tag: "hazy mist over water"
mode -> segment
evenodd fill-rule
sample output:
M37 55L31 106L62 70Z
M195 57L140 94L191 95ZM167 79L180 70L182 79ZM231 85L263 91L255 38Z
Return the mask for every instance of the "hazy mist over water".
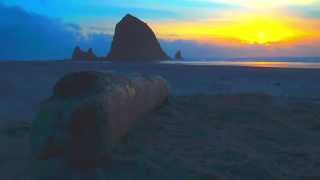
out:
M239 59L223 59L217 60L219 59L211 60L196 60L174 61L166 61L162 63L167 64L177 64L192 65L213 66L236 66L251 67L272 68L293 68L314 69L320 69L320 58L277 58L279 59L273 58L256 58L258 59L252 58L243 58Z

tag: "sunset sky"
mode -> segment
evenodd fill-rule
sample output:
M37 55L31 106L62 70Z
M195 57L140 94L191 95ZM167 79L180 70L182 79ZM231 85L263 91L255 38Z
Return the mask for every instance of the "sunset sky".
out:
M14 19L19 15L14 15L14 11L42 18L40 25L46 26L45 23L59 23L59 29L52 27L50 31L58 30L60 34L63 27L69 31L72 29L78 33L74 43L78 42L86 47L92 45L98 38L101 45L103 40L101 36L105 34L104 41L110 41L115 25L125 14L130 13L144 20L154 29L164 48L170 55L177 49L181 49L189 56L194 58L199 57L207 58L212 57L253 57L286 56L320 56L320 0L277 0L273 1L267 0L120 0L67 0L32 0L0 0L0 8L9 10L7 14L3 12L0 18L0 28L8 28L5 15L10 14L9 19L13 22L19 23L20 18ZM97 47L97 53L106 53L108 46ZM21 34L11 34L11 36L21 36Z

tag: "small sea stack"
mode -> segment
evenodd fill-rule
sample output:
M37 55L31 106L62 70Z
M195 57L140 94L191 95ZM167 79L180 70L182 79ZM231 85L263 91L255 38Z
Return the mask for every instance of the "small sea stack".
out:
M92 47L91 49L90 47L87 53L87 57L88 61L92 61L97 60L97 57L93 51Z
M117 61L158 61L170 59L170 57L164 52L159 43L155 34L152 30L146 23L135 17L129 14L128 14L116 25L115 32L112 43L110 52L107 57L108 60Z
M178 50L175 55L175 60L184 60L184 58L183 58L181 50Z
M72 56L72 60L83 61L93 61L98 59L94 52L93 52L92 48L89 48L89 50L87 52L82 50L79 46L76 46L73 52Z

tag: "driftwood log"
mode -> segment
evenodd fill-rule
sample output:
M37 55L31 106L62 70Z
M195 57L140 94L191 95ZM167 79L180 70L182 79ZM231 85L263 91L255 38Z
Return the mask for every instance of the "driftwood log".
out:
M67 75L57 82L54 88L52 97L43 102L36 119L33 123L32 134L31 139L34 159L45 160L53 158L62 158L72 165L79 166L93 166L106 156L110 155L112 150L138 121L140 120L142 116L164 104L170 94L166 82L160 77L154 77L136 76L126 77L107 73L91 72L80 72L78 73L72 73Z

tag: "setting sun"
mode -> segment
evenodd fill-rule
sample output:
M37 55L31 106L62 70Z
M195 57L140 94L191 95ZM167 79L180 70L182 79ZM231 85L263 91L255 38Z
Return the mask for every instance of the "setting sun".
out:
M219 41L219 40L223 41L230 42L230 40L246 44L257 44L266 45L279 42L285 42L290 41L304 37L308 33L300 30L291 23L286 21L287 20L277 18L272 16L249 16L241 15L236 18L233 18L232 21L225 20L225 22L207 21L209 22L179 23L168 23L158 24L154 25L158 31L158 34L164 38L171 39L186 39L210 42L210 40ZM165 28L170 27L172 28Z
M227 38L235 39L245 43L254 44L268 44L278 42L292 40L300 37L304 34L293 27L290 27L289 23L267 17L245 17L242 19L240 19L232 25L218 28L215 33L218 35L223 36Z

